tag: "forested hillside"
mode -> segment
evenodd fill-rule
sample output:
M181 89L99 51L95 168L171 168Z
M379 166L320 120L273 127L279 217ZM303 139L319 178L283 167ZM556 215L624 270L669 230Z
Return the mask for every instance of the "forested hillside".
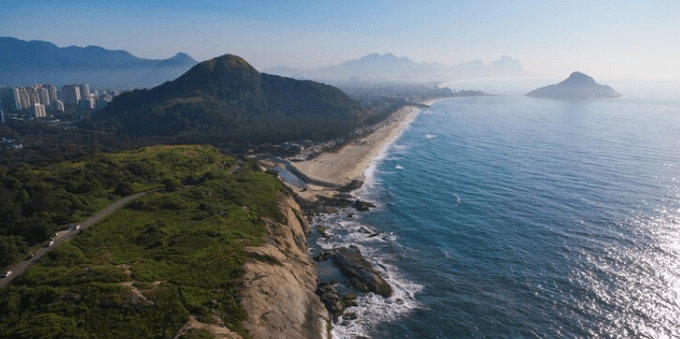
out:
M225 55L199 64L177 79L149 90L138 90L118 96L102 111L93 116L88 126L93 129L115 131L120 134L173 137L183 140L210 142L214 144L226 142L277 143L302 139L321 141L345 136L361 125L371 114L360 105L337 88L312 81L302 81L260 73L241 58L233 55Z

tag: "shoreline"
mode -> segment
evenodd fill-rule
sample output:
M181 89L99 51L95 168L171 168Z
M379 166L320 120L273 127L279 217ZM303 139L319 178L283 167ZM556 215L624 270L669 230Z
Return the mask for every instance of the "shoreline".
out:
M363 184L366 180L367 173L376 159L380 157L381 153L395 141L422 110L416 106L404 106L394 113L385 121L380 124L378 128L370 134L344 146L336 152L324 152L314 159L298 162L291 162L290 166L307 178L307 187L303 189L293 188L296 194L305 200L314 201L318 196L331 197L338 192L338 188L331 188L313 184L313 182L321 182L328 183L337 187L343 187L357 180ZM423 101L422 104L428 105L438 99Z
M411 294L415 285L394 279L394 272L390 273L389 265L376 265L375 258L365 257L362 248L333 241L332 250L318 243L310 246L320 251L315 258L319 283L317 292L331 317L331 329L327 335L334 337L365 337L365 329L361 323L375 318L370 315L372 308L378 307L378 314L407 312L417 305ZM352 199L346 193L351 189L355 198L362 196L365 190L370 189L374 174L390 148L423 110L423 108L441 99L433 99L420 102L423 106L404 106L395 112L376 127L373 133L344 146L336 152L325 152L313 159L300 162L290 162L285 166L293 168L288 170L307 184L305 188L287 184L300 199L301 204L315 206L315 211L305 210L311 222L314 215L325 214L344 219L345 215L339 210L350 206ZM377 276L370 281L382 281L389 289L389 294L371 297L361 296L356 300L346 301L342 290L335 289L337 282L330 278L340 273L351 281L351 277L336 262L339 251L354 251L358 253L352 260L352 268L361 267L362 272L367 271L361 263L366 265ZM340 230L331 225L328 225L333 235L327 235L324 226L318 226L320 236L324 238L344 238L345 232L372 232L361 225L362 231L348 229ZM318 262L327 260L330 255L334 268L319 269ZM374 206L368 202L365 210L356 205L363 203L358 198L352 206L359 211L365 211ZM358 317L368 317L358 323L347 322ZM402 300L395 311L393 300ZM381 233L366 234L371 239ZM372 302L361 301L365 298L373 298ZM309 182L315 182L322 185L315 185ZM349 295L359 292L353 290ZM339 299L341 307L336 305Z

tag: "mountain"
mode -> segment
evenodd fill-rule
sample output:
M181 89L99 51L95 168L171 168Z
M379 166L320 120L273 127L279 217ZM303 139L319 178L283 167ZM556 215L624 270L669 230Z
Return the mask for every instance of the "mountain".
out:
M92 128L113 128L119 133L134 135L174 137L184 140L217 142L256 143L274 143L303 139L326 140L346 135L362 124L369 114L362 106L337 88L311 81L301 81L268 74L260 73L243 59L234 55L225 55L198 64L177 79L148 90L137 90L119 95L103 110L92 116Z
M72 83L88 83L93 86L126 85L133 87L152 86L176 78L198 62L183 52L168 59L149 59L139 58L123 50L109 50L96 46L79 47L73 46L61 48L47 41L26 41L8 37L0 37L0 85L27 85L35 83L67 84Z
M457 65L450 66L437 63L417 63L406 57L398 57L389 53L384 55L370 54L358 59L346 61L338 65L307 70L279 67L266 70L264 72L300 79L308 79L332 82L406 82L413 83L440 82L458 79L485 77L514 76L522 75L524 72L519 61L508 56L504 56L500 59L486 65L481 60L477 60Z
M526 94L526 96L535 97L542 97L566 100L584 100L598 98L614 98L623 96L609 86L598 84L592 77L580 72L573 72L567 79L557 84L541 87Z

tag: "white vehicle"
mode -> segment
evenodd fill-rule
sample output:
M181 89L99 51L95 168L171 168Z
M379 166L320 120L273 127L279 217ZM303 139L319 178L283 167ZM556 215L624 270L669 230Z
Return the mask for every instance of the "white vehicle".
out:
M9 277L7 276L11 275L12 271L7 271L4 275L3 277Z

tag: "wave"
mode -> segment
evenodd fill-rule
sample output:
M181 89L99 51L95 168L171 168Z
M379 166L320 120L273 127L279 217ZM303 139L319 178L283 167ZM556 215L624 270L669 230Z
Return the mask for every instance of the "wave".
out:
M363 294L357 300L357 306L347 308L346 312L356 313L357 319L350 320L340 317L332 331L333 338L354 338L360 336L369 337L368 333L378 323L399 319L415 309L425 307L414 298L425 286L410 281L401 275L396 266L392 265L392 257L384 252L391 252L390 248L402 247L397 242L397 236L390 232L381 232L373 227L361 221L362 216L356 215L352 209L344 209L335 214L318 216L314 221L314 225L322 225L330 238L319 238L316 243L320 250L330 250L341 247L356 246L364 256L390 285L393 290L393 294L389 299L372 293ZM340 282L338 286L349 290L350 286ZM379 204L376 209L383 208ZM353 217L349 218L350 213Z
M346 320L341 316L332 331L333 338L344 338L369 337L369 331L377 323L396 320L415 309L424 307L415 298L416 294L422 291L424 286L412 283L402 277L398 276L396 269L392 266L384 263L379 263L379 266L385 268L388 273L388 278L386 279L393 289L393 297L387 298L371 293L360 296L357 300L358 306L348 308L345 312L352 312L357 315L357 319L353 320Z
M385 280L389 283L393 290L393 297L387 298L371 293L364 294L357 298L357 306L348 308L346 312L356 313L357 318L353 320L340 318L332 330L332 337L341 338L369 337L368 333L378 323L397 319L407 314L414 309L424 307L414 299L416 294L422 291L424 286L412 282L401 275L396 267L390 263L390 257L385 251L390 252L389 248L399 247L396 234L388 232L381 232L366 224L361 222L361 216L351 209L347 208L332 214L319 216L315 219L314 224L323 226L330 238L317 238L316 247L321 250L328 250L352 245L358 247L365 259L370 262ZM364 173L365 181L360 189L352 192L353 196L375 204L377 210L384 208L384 204L374 197L376 187L382 183L376 176L379 172L378 168L385 160L401 160L396 154L402 154L408 151L408 146L396 143L422 110L417 110L402 121L398 131L385 143ZM395 169L400 170L405 167L396 164ZM347 217L351 214L352 218Z
M378 166L389 156L393 155L394 151L399 153L404 152L409 148L405 145L396 144L396 141L400 139L404 132L409 129L410 126L418 115L422 113L422 109L416 109L413 114L408 115L401 123L398 132L393 135L390 139L386 141L376 157L372 159L370 164L364 172L364 179L365 177L364 185L358 190L351 193L355 196L363 198L376 186L376 174Z

